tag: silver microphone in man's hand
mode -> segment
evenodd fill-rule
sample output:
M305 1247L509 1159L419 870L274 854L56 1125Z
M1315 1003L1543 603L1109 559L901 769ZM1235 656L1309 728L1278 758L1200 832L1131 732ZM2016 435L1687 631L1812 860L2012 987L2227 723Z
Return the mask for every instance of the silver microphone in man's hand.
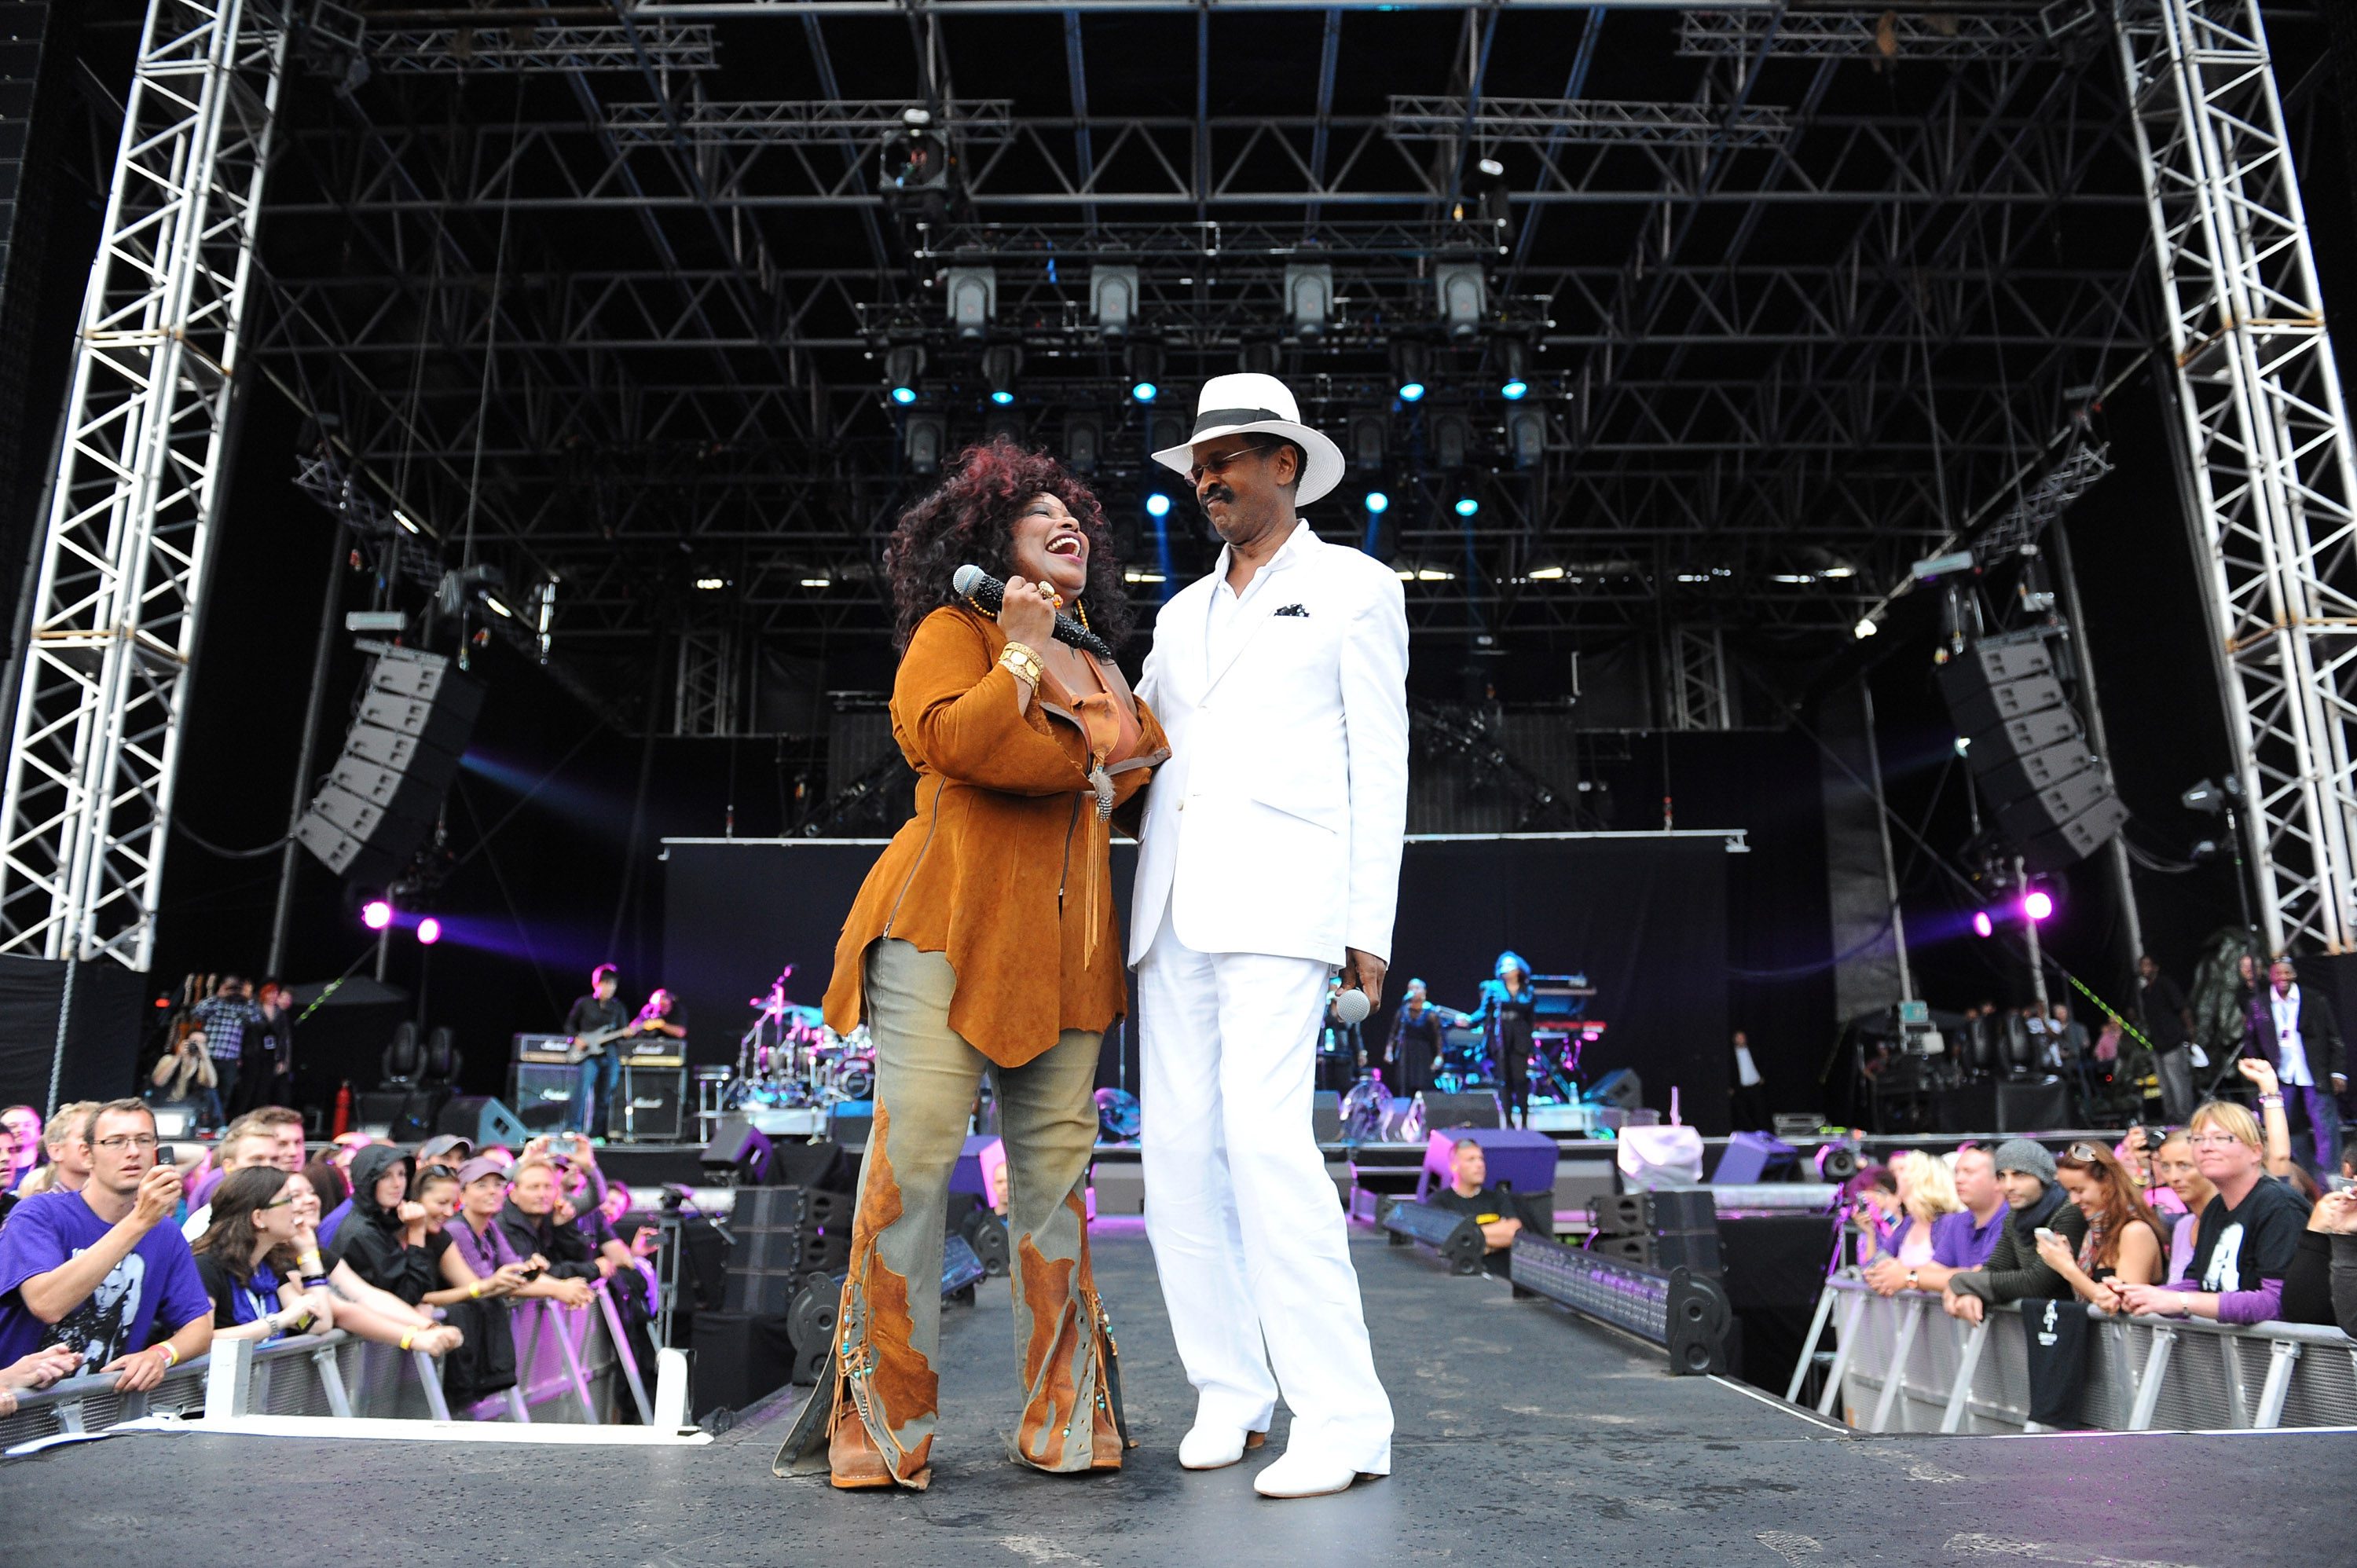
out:
M957 594L971 600L985 612L996 616L1003 607L1006 585L994 577L978 565L969 563L955 569L951 585ZM1115 657L1110 646L1072 618L1057 612L1052 637L1058 641L1110 660Z
M1333 1011L1338 1020L1345 1026L1355 1026L1363 1022L1371 1014L1372 1004L1364 992L1354 988L1345 988L1339 993L1333 1005Z

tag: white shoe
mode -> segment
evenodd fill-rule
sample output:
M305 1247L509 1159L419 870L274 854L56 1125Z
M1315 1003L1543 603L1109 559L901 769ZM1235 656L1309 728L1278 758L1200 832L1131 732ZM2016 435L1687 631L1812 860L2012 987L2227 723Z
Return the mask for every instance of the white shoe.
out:
M1255 1492L1266 1497L1283 1498L1304 1498L1345 1492L1361 1475L1352 1465L1291 1448L1256 1474L1254 1484Z
M1199 1422L1181 1440L1178 1455L1181 1466L1192 1470L1209 1470L1230 1466L1239 1463L1246 1450L1263 1445L1266 1433L1241 1428L1210 1425Z

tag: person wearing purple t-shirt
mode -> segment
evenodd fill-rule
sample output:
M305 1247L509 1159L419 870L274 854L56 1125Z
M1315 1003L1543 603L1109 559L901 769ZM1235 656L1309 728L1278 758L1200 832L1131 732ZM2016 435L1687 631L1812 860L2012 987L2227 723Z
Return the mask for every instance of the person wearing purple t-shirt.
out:
M96 1108L85 1133L92 1171L81 1192L41 1194L18 1205L0 1232L0 1365L48 1346L65 1346L81 1354L85 1369L120 1372L124 1392L154 1388L172 1367L209 1348L214 1312L187 1241L170 1220L181 1198L178 1172L158 1163L153 1113L138 1100L119 1100ZM158 1321L171 1328L167 1338L149 1346Z
M1954 1273L1980 1268L1986 1262L1996 1243L2007 1209L1989 1150L1969 1146L1958 1151L1953 1174L1958 1197L1965 1206L1963 1211L1939 1217L1932 1228L1932 1261L1909 1269L1893 1257L1879 1258L1864 1271L1867 1282L1880 1294L1889 1295L1909 1288L1940 1293Z

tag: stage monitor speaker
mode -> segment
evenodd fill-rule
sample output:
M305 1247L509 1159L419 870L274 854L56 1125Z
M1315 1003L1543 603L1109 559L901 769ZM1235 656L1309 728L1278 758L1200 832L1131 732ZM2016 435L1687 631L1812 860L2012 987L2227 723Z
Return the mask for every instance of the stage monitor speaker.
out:
M1622 1068L1607 1073L1583 1096L1589 1103L1630 1111L1643 1108L1643 1093L1641 1077L1633 1069Z
M1312 1107L1313 1139L1321 1144L1339 1142L1342 1138L1340 1108L1340 1093L1330 1090L1313 1091Z
M1798 1164L1798 1151L1792 1145L1777 1138L1757 1132L1740 1132L1734 1133L1710 1178L1713 1185L1751 1185L1768 1179L1770 1174L1789 1171Z
M366 1090L356 1092L353 1101L352 1125L354 1130L391 1138L394 1124L401 1120L408 1102L409 1090L402 1089L382 1090Z
M959 1230L991 1277L1005 1277L1010 1273L1012 1250L1006 1220L988 1208L977 1208L970 1213Z
M791 1141L771 1146L770 1176L774 1184L831 1193L847 1193L852 1190L848 1176L848 1166L841 1145L828 1141L808 1144Z
M466 1137L479 1149L488 1144L499 1144L518 1150L532 1135L522 1122L497 1098L481 1096L454 1096L443 1107L436 1122L436 1132Z
M378 654L341 756L297 825L295 837L332 870L354 881L380 883L394 877L430 832L482 704L485 687L456 669L447 657L393 646Z
M742 1187L758 1187L769 1184L773 1160L773 1146L769 1137L753 1127L749 1119L739 1114L722 1117L709 1144L703 1150L699 1158L707 1178Z
M1423 1125L1428 1133L1459 1128L1500 1128L1503 1123L1502 1111L1494 1090L1480 1090L1460 1093L1445 1093L1435 1090L1420 1091L1415 1098L1424 1110Z

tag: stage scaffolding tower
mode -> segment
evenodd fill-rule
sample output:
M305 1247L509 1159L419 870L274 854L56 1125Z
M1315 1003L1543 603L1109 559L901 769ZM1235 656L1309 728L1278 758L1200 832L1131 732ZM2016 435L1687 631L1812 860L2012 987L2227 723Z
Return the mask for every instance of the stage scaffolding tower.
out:
M0 951L79 961L105 957L142 971L150 963L179 746L236 403L259 209L286 46L286 31L260 0L150 0L75 347L67 419L37 562L31 628L16 698L0 830Z
M2298 944L2337 953L2352 946L2352 811L2357 808L2350 730L2357 719L2357 537L2351 435L2279 95L2256 0L2126 0L2116 42L2131 102L2163 299L2178 472L2195 544L2235 767L2251 806L2244 816L2262 930L2272 952Z

